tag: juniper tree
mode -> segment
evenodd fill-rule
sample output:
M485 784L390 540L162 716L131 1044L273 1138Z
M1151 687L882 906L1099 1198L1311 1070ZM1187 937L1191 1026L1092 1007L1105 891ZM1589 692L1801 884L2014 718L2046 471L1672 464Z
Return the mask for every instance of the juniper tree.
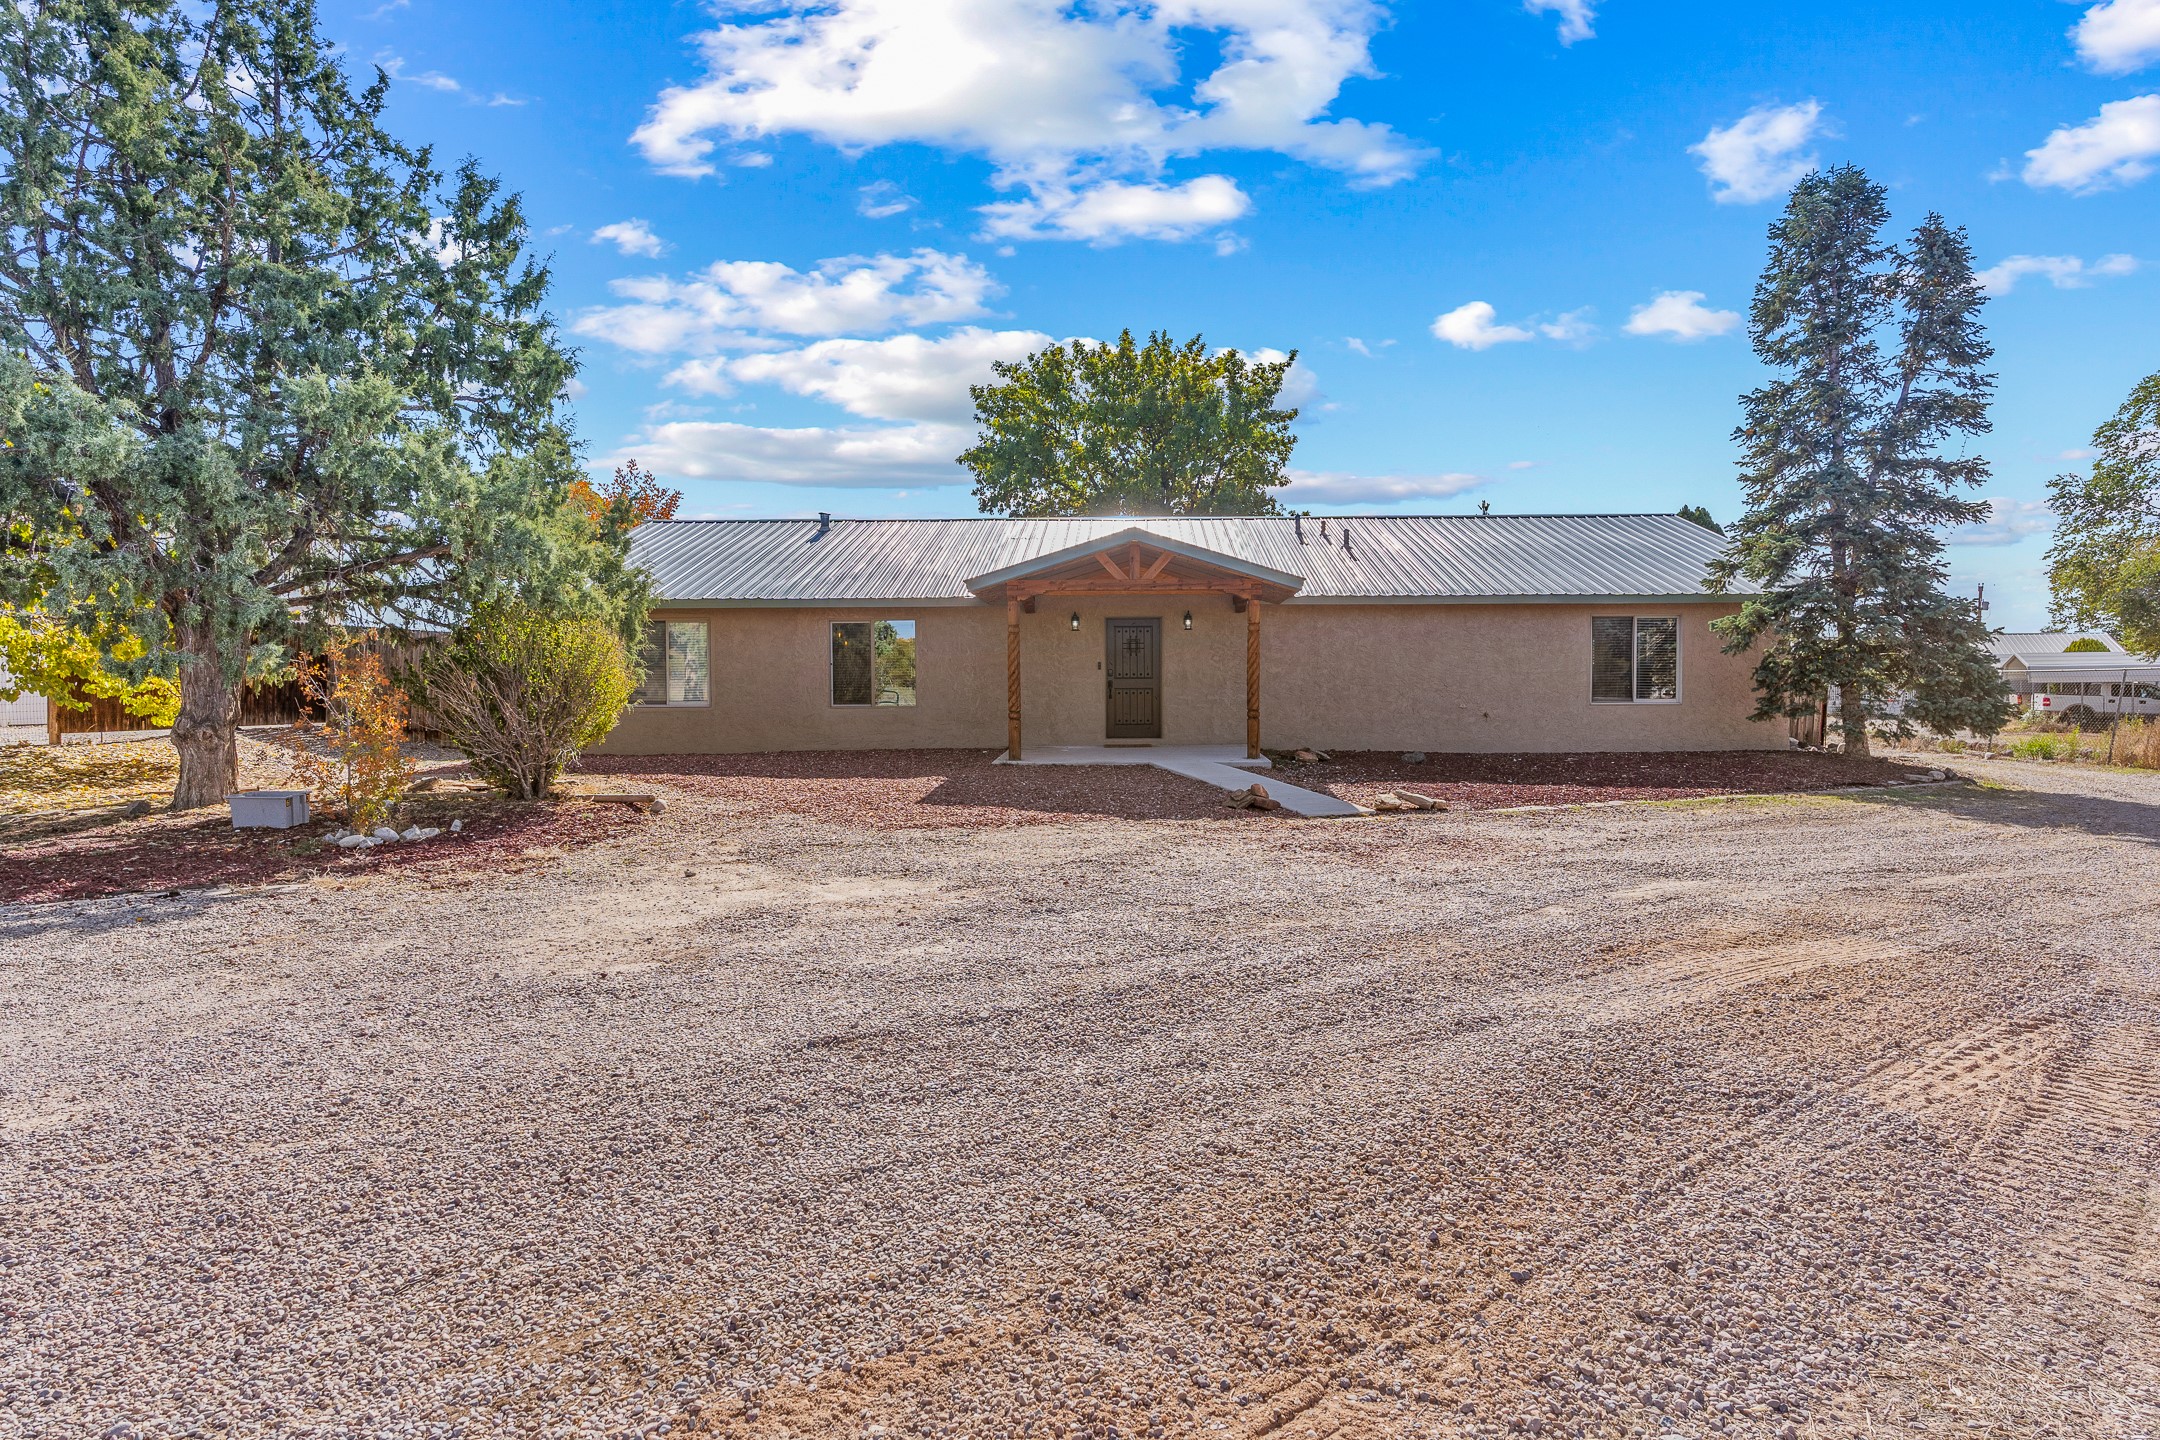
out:
M136 666L178 673L176 809L216 803L236 785L236 703L242 680L334 623L449 619L505 589L628 623L637 593L620 533L597 533L566 506L576 458L559 403L574 367L542 309L548 273L527 257L521 207L469 163L451 177L381 128L387 77L356 91L317 32L311 0L52 0L0 10L0 588L0 600L37 604L100 635L129 626L144 647Z
M1868 754L1870 722L1909 734L1911 717L1935 729L1996 729L2009 714L2005 687L1984 645L1988 634L1976 603L1946 594L1942 528L1982 520L1988 507L1959 494L1987 479L1988 462L1968 449L1972 437L1986 433L1993 377L1983 369L1992 354L1977 316L1983 303L1965 234L1930 213L1903 247L1885 241L1885 189L1849 165L1803 178L1770 231L1770 255L1752 301L1750 332L1757 355L1782 376L1743 396L1743 514L1726 528L1732 547L1710 572L1718 589L1743 579L1761 590L1716 624L1732 654L1763 645L1755 673L1759 719L1807 712L1831 686L1840 693L1838 719L1848 753ZM1893 714L1889 703L1902 695L1904 714Z

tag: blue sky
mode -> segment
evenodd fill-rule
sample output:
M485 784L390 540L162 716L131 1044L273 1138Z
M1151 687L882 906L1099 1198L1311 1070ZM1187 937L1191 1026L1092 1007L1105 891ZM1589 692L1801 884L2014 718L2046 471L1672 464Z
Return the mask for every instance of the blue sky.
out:
M521 193L557 273L556 308L584 358L578 424L596 462L633 454L687 494L686 515L968 514L966 384L1048 340L1159 328L1250 351L1298 351L1299 444L1288 502L1321 511L1495 511L1738 509L1730 435L1740 393L1761 380L1741 322L1783 188L1812 163L1856 162L1889 186L1898 230L1936 209L1967 229L1998 293L1985 315L1998 351L1991 522L1951 552L1959 584L1988 583L1995 622L2022 629L2044 616L2045 480L2078 462L2092 430L2159 361L2160 0L1820 0L1794 7L1652 0L1096 0L843 0L594 6L545 0L364 0L324 11L358 71L379 63L395 75L391 124L450 160L469 154Z

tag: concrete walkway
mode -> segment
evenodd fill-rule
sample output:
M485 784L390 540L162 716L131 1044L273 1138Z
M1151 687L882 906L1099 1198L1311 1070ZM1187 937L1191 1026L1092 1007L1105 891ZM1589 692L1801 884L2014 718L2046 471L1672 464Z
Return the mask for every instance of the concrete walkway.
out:
M1231 792L1242 791L1255 782L1253 771L1273 768L1267 758L1251 759L1237 746L1150 745L1048 746L1026 748L1022 759L1014 761L1007 752L993 763L1025 765L1150 765ZM1307 818L1339 818L1369 815L1370 811L1327 794L1269 780L1264 782L1269 796L1289 812Z

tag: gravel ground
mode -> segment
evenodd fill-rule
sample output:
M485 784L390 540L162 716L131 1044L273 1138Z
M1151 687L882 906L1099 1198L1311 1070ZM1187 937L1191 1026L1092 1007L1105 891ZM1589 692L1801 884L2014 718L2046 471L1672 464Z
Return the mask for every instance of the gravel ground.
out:
M2160 778L2042 766L1960 764L2008 787L1372 822L1092 822L893 831L746 808L685 786L647 827L477 882L389 874L0 911L0 1432L11 1436L1218 1435L2153 1436L2160 1418L2160 1018L2150 901L2160 890Z

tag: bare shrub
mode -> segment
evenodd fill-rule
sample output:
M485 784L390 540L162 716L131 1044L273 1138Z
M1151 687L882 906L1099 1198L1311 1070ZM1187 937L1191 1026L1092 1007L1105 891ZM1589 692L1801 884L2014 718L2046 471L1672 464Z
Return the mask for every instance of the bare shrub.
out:
M412 781L417 768L404 754L410 704L404 690L391 680L371 633L333 640L321 662L302 662L297 676L304 691L324 712L321 722L300 721L288 741L294 775L313 794L341 807L349 823L364 830L386 821Z
M450 744L466 754L479 776L519 799L545 797L569 762L611 730L634 692L636 676L628 650L619 636L600 621L549 616L519 604L486 607L446 646L419 667L415 687Z

